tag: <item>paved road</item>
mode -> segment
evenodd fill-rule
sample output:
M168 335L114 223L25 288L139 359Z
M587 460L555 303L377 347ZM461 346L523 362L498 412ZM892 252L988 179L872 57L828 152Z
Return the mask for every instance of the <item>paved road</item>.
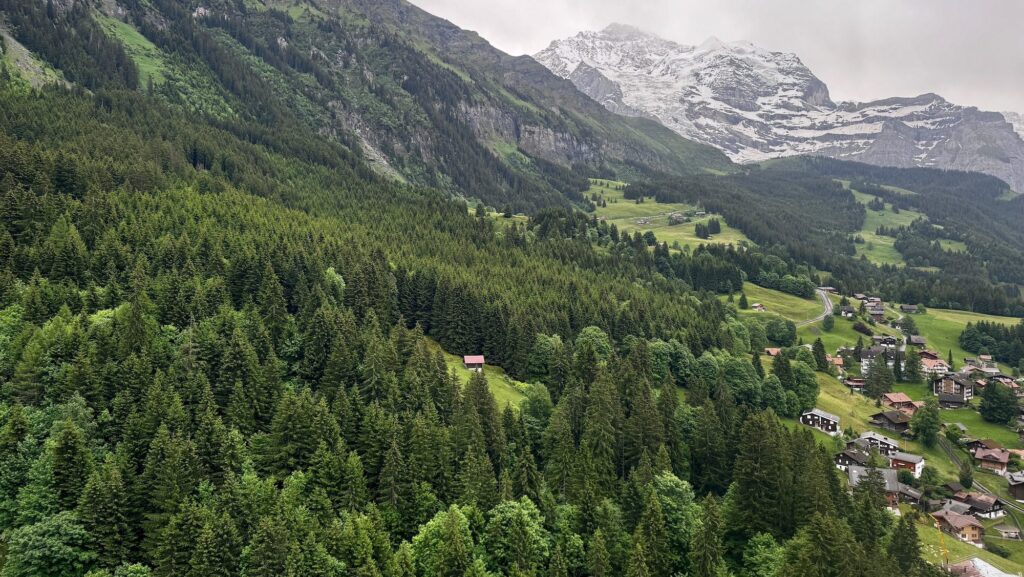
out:
M828 316L833 314L833 306L828 294L826 291L818 289L816 292L823 305L824 309L820 315L814 318L796 323L796 326L806 326L823 320Z

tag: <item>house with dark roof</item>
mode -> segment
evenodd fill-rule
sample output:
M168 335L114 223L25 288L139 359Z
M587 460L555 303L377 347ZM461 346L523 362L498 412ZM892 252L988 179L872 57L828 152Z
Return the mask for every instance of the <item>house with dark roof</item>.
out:
M871 415L869 422L874 426L895 432L901 433L909 430L912 417L905 412L897 410L890 410Z
M918 305L914 304L900 304L900 312L908 314L916 314L919 309Z
M856 315L857 311L854 307L847 305L838 308L840 315L844 318L851 318Z
M1005 516L1006 512L1001 501L996 496L974 492L961 492L954 494L953 499L954 500L965 505L969 508L968 514L987 519L995 519Z
M837 416L817 408L802 413L799 421L803 424L817 429L829 435L833 436L839 433L840 418Z
M866 384L866 380L862 378L849 377L843 380L843 384L850 388L852 392L857 392L862 393Z
M1007 476L1008 486L1008 491L1013 498L1019 501L1024 500L1024 471L1012 472Z
M861 434L859 438L849 442L846 448L857 448L869 452L873 449L878 451L883 456L890 456L900 450L898 441L872 431L868 431Z
M927 346L927 340L925 337L918 335L910 335L908 338L908 344L915 347L923 347Z
M936 379L932 382L933 392L938 398L940 405L944 407L962 407L969 404L974 395L974 383L969 377L958 374L949 374Z
M925 465L925 460L923 456L898 451L889 456L890 467L897 470L906 470L911 472L915 478L920 478L922 472Z
M854 445L852 448L848 448L836 454L834 461L839 470L846 472L849 466L853 465L866 467L869 464L870 456L868 452Z

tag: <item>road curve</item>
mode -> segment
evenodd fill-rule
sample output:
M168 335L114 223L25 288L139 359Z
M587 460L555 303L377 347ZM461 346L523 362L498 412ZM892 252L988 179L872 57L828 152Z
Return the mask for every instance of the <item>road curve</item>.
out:
M821 314L814 318L796 323L796 326L806 326L823 320L828 316L833 314L833 305L826 291L820 289L816 289L816 292L823 305L823 311Z

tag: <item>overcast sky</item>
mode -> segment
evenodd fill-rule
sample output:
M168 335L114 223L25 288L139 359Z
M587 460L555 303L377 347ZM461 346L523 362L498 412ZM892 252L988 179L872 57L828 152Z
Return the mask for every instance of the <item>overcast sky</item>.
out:
M415 4L466 29L474 30L499 48L512 54L533 54L547 46L551 40L572 35L582 30L598 30L612 22L630 24L682 44L698 44L711 35L724 41L747 40L771 50L796 53L809 68L829 86L833 100L864 100L935 92L953 102L989 110L1024 112L1024 0L466 0L411 0Z

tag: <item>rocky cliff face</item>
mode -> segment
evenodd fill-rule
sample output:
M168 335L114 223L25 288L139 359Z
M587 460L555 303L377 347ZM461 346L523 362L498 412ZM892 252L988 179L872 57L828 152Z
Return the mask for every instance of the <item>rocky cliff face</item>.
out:
M901 167L915 166L976 171L998 176L1019 191L1024 191L1024 141L1020 136L1024 122L1019 115L1006 115L955 105L934 94L861 103L834 103L826 86L795 55L765 50L746 42L725 43L713 38L698 46L679 45L627 26L613 25L599 32L586 32L555 42L534 57L556 74L572 81L578 88L615 113L653 117L681 135L716 146L738 162L749 162L799 154L822 155L874 164Z

